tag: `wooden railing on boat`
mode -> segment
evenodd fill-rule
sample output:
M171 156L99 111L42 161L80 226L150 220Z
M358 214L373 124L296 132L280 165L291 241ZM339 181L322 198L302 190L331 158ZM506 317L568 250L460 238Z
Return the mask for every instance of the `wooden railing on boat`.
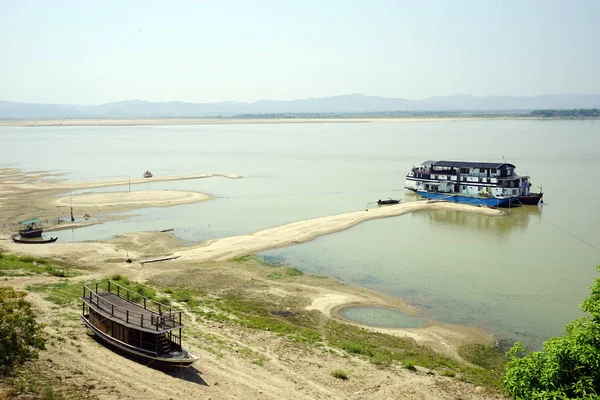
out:
M175 329L184 327L181 322L182 311L174 310L170 307L141 295L131 290L112 281L107 281L83 286L83 298L89 299L90 304L94 305L105 312L109 313L111 316L122 320L128 324L148 329L165 330ZM117 304L106 299L103 295L107 293L114 295L138 307L143 308L147 312L137 312Z

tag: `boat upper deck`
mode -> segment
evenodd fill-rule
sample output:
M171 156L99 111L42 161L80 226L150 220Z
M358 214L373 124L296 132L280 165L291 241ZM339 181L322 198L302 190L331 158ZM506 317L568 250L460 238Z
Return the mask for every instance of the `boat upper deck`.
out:
M182 328L181 319L181 312L142 296L112 281L108 281L84 287L82 301L99 314L106 318L128 327L147 332L160 333Z

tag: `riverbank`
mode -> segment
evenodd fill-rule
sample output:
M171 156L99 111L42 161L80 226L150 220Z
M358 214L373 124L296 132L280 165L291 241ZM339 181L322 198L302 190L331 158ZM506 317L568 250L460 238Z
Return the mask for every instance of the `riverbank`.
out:
M139 118L117 119L110 118L104 119L97 118L83 119L11 120L0 120L0 127L45 127L68 126L132 126L191 125L238 124L257 124L335 123L379 123L402 122L424 122L453 121L458 122L488 120L540 120L548 118L525 116L510 116L495 115L491 116L435 116L377 117L327 117L319 118L315 117L281 118L265 118L261 117L251 118L240 117L236 118Z
M12 168L2 168L0 172L0 233L13 233L18 229L17 221L32 218L39 218L44 221L44 227L46 231L88 226L117 219L123 219L128 217L113 215L146 207L165 207L211 200L212 196L203 193L186 191L155 190L149 191L136 190L136 185L152 182L169 182L213 178L240 179L239 175L213 173L193 174L131 179L119 179L75 182L66 180L64 174L42 171L26 172ZM126 185L133 186L133 191L87 193L66 196L72 191ZM70 205L78 221L74 223L62 221L70 219ZM86 214L90 220L83 220Z
M136 399L141 392L148 399L209 397L213 399L254 398L277 399L350 398L457 399L501 399L500 395L476 385L493 385L493 375L454 358L445 348L458 347L465 343L482 343L476 335L466 335L460 338L441 335L433 329L423 328L383 335L348 324L311 307L326 295L343 301L361 301L396 306L400 300L355 287L346 286L329 278L306 276L286 266L270 266L253 257L227 262L191 263L187 262L140 266L136 263L128 264L119 259L105 260L93 266L94 256L79 262L68 264L59 260L48 262L29 258L20 261L18 269L1 270L5 276L0 285L26 290L50 338L47 350L29 367L33 374L43 374L48 385L53 385L58 393L83 393L90 398L113 398ZM86 335L78 317L81 310L79 299L82 282L107 278L137 289L143 281L146 294L184 310L183 346L200 358L193 366L182 373L164 373L123 357ZM153 236L147 233L141 246L131 246L132 253L145 254L145 244ZM429 341L440 342L441 354L430 351ZM168 247L169 243L158 241L157 247Z
M267 398L386 398L390 397L452 399L457 392L463 398L498 398L482 389L457 380L452 376L496 388L498 377L466 363L459 350L466 344L489 345L493 343L488 333L475 328L431 323L421 328L395 329L362 326L344 321L336 311L346 306L377 305L419 315L420 310L409 306L401 299L358 287L345 285L330 278L307 276L292 267L267 265L251 254L265 249L286 246L349 228L364 221L435 208L457 209L501 218L502 212L483 208L423 201L376 208L292 223L249 234L206 242L191 248L184 247L184 242L168 232L142 232L120 236L108 241L65 243L35 246L12 243L10 229L0 234L0 252L27 255L22 259L32 261L31 255L48 259L57 267L47 268L43 261L34 261L32 268L1 270L0 286L13 286L27 291L52 339L48 349L32 367L37 375L51 361L53 366L48 375L50 380L68 381L72 392L83 390L88 396L134 398L141 391L147 399L165 398L165 387L170 397L197 397L208 394L213 400L246 397ZM125 359L84 335L78 319L81 282L110 278L150 285L160 299L185 309L186 327L183 344L201 360L182 377L174 377ZM175 201L206 201L210 196L199 193L179 191L91 193L56 197L66 189L112 186L116 181L60 182L61 176L40 172L28 174L13 170L4 170L5 199L1 200L0 216L27 215L29 207L34 208L35 216L50 216L56 208L66 209L72 203L78 214L101 207L104 213L98 224L117 210L170 205ZM143 264L138 262L167 255L180 256L172 261ZM349 380L336 379L335 370L341 370ZM114 365L109 375L101 365ZM53 312L58 304L61 313Z

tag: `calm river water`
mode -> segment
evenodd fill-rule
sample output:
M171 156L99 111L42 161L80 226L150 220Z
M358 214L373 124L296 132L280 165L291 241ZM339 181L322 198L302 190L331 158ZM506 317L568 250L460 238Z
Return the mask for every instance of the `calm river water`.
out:
M509 218L498 218L444 211L421 212L394 218L367 222L344 232L322 237L312 242L264 253L268 256L288 262L309 273L332 276L346 282L396 295L423 309L423 317L481 327L500 337L521 340L534 347L550 336L560 334L565 323L581 315L578 305L588 294L600 262L599 208L600 202L600 121L443 121L435 122L171 126L149 127L72 127L0 128L0 167L68 172L71 180L90 180L138 177L148 168L157 176L209 172L244 175L240 180L214 178L180 182L148 183L132 186L132 190L170 189L206 192L218 197L206 203L139 210L131 218L73 231L60 231L60 241L105 239L119 233L175 228L175 234L191 242L248 232L298 220L363 209L371 202L388 197L415 200L403 190L404 176L411 166L432 159L499 161L503 158L517 166L517 173L531 175L534 185L544 184L545 206L513 209ZM57 209L57 215L68 215L67 209ZM97 190L114 191L128 188L114 187Z

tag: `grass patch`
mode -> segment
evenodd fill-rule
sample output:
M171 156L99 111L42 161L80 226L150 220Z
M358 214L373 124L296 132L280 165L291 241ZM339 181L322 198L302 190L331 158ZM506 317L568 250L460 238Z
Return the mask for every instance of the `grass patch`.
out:
M267 276L270 279L280 279L286 277L291 277L304 275L304 273L300 270L296 268L292 267L278 267L277 270L271 273Z
M44 259L33 257L28 255L20 256L4 253L0 253L0 273L4 276L19 276L24 275L47 274L59 277L68 277L76 275L71 271L69 271Z
M407 369L412 371L416 371L417 370L414 361L410 360L406 360L404 361L403 362L403 366Z
M504 371L504 366L507 360L504 352L494 346L473 343L463 345L458 349L458 353L462 358L471 363L486 369Z
M177 289L179 290L172 291L172 297L174 301L188 303L192 300L192 295L189 290L185 289Z
M456 376L456 372L452 370L443 370L442 372L442 376L449 377L454 377Z
M72 284L66 279L56 284L41 284L31 285L26 288L29 291L43 294L44 298L60 306L70 306L77 302L83 293L83 283Z
M238 257L233 259L232 261L240 263L243 263L251 260L253 256L251 255L245 255L247 256Z
M331 372L331 374L332 376L338 379L343 380L348 380L349 378L349 377L346 371L340 369L336 369Z

